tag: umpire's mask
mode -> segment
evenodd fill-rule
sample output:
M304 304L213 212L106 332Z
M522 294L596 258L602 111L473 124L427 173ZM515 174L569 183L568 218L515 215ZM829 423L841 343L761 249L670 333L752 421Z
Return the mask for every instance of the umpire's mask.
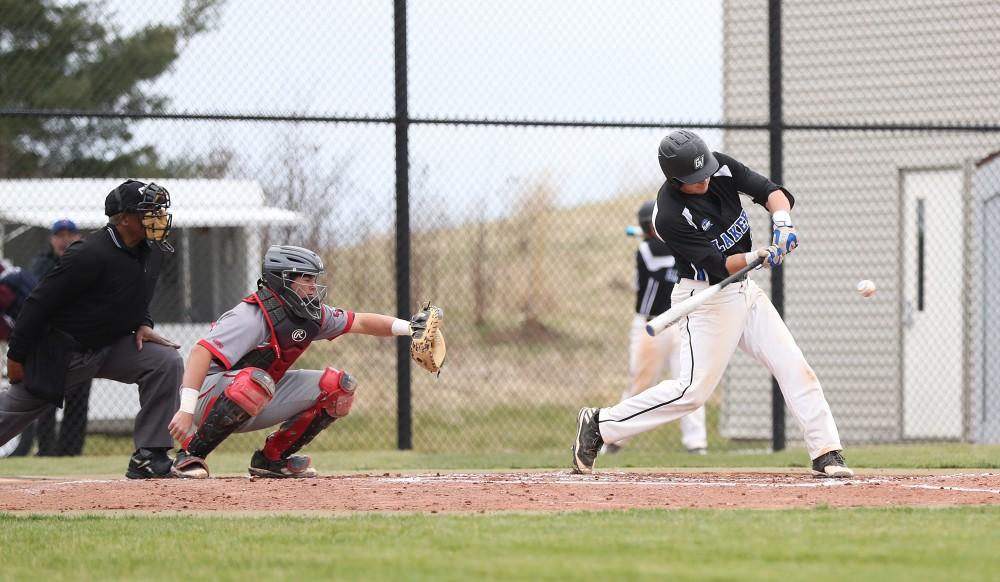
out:
M166 245L166 240L172 225L172 216L167 210L171 204L170 195L166 188L151 182L147 184L137 180L130 179L120 185L109 194L105 202L105 215L110 216L123 212L138 214L147 240Z
M147 240L162 241L166 239L172 226L172 214L166 211L170 206L170 194L166 189L154 183L150 183L139 190L143 197L137 206L137 211L140 215L142 224L145 229Z

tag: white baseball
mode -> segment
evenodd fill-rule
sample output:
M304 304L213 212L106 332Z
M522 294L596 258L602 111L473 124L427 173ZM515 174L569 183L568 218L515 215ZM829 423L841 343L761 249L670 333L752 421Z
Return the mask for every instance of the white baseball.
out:
M857 285L857 291L861 296L866 298L870 297L875 294L877 289L875 283L870 280L861 280Z

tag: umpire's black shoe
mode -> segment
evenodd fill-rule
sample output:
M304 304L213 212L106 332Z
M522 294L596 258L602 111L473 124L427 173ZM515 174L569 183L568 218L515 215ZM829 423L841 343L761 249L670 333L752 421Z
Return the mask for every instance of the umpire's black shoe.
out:
M125 477L132 479L144 479L167 478L172 477L171 470L173 461L167 453L170 448L139 448L132 454Z
M846 461L839 450L826 453L817 458L812 461L812 471L814 476L819 477L850 478L854 476L854 472L846 466Z
M573 455L573 473L591 474L597 456L604 442L600 434L598 426L598 418L599 408L584 408L579 411L577 421L577 435L572 447Z
M309 478L317 476L317 472L311 464L311 459L304 455L296 455L272 461L265 456L262 451L258 449L253 454L248 472L252 476L267 478Z

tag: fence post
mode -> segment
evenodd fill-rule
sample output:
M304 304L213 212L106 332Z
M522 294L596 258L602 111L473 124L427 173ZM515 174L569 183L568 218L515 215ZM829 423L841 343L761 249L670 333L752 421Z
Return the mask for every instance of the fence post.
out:
M782 0L769 0L769 98L770 176L775 183L781 184L783 180L783 129L782 92L782 75L781 8ZM772 450L779 451L785 449L785 409L783 397L776 379L772 378L771 402L772 416ZM779 315L784 316L784 287L783 268L779 267L771 269L771 299Z
M397 317L408 318L410 310L410 240L409 197L408 102L406 0L394 0L395 103L396 221L395 225L396 243L396 279ZM397 448L403 450L412 449L411 368L409 354L409 337L401 336L397 338Z

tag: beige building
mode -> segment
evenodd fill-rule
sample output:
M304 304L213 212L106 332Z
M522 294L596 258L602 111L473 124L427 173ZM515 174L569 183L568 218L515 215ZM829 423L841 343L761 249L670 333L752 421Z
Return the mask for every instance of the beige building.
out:
M862 131L789 129L784 136L784 183L798 199L793 213L802 243L785 268L785 319L825 388L844 440L851 443L928 439L1000 442L1000 342L983 321L999 322L992 289L999 284L996 255L1000 247L1000 165L986 158L1000 148L1000 131ZM791 125L939 124L1000 125L1000 7L995 0L916 0L893 2L785 0L782 11L784 123ZM766 123L768 119L767 0L724 0L724 115L727 122ZM733 438L770 438L770 377L741 353L726 374L721 432ZM763 131L726 131L721 149L768 174L768 134ZM753 210L756 242L767 238L767 213ZM875 280L879 292L864 300L853 289L860 279ZM802 436L796 422L786 419L790 444ZM767 275L754 277L767 288Z

